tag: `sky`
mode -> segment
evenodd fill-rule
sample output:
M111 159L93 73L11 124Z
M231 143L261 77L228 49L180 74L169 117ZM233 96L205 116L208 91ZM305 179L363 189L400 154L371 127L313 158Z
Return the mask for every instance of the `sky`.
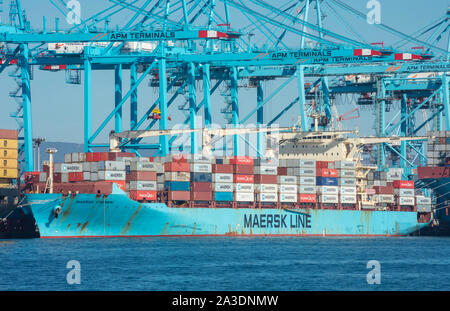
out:
M45 137L49 141L61 141L79 143L83 142L83 85L70 85L65 82L65 72L45 72L34 68L34 79L31 84L33 137ZM420 0L381 0L381 22L407 34L412 34L417 30L444 15L449 4L447 0L424 1ZM92 111L93 119L92 129L95 130L114 106L114 71L95 71L93 75L93 107ZM42 29L42 18L46 16L48 29L53 29L55 16L60 17L60 28L70 27L58 10L47 0L21 0L33 28ZM8 74L14 69L9 67L0 76L0 128L16 129L16 122L8 115L16 110L16 103L7 95L17 87L14 81ZM343 12L341 16L368 42L383 42L387 45L397 42L399 38L394 36ZM297 97L297 87L295 80L271 100L264 109L267 121L276 115L282 107ZM149 86L147 77L138 90L138 114L139 118L158 97L157 90ZM373 112L362 110L360 119L343 122L343 129L360 129L361 133L368 135L373 134ZM256 89L239 88L240 115L244 116L256 106ZM353 38L357 38L353 31L341 26L341 23L331 11L324 5L327 12L323 22L324 27ZM82 18L88 17L112 4L105 0L80 0ZM212 97L213 123L224 124L225 121L219 110L225 107L224 99L219 94L222 88ZM184 96L179 96L178 100L170 107L169 112L172 119L168 125L172 127L184 120L184 113L177 108L183 104ZM232 9L229 16L233 28L240 28L250 23L238 10ZM278 121L282 127L291 125L298 120L298 111L296 106ZM337 106L338 113L343 114L357 107L350 97ZM362 12L370 11L366 8L367 0L342 0ZM269 96L284 80L266 82L263 93ZM112 24L124 25L134 13L130 11L112 20ZM297 38L287 36L283 41L288 47L298 48L299 44ZM123 129L127 129L129 121L129 102L124 105ZM112 120L105 131L98 138L97 143L106 142L109 130L113 128L114 120ZM124 71L124 93L127 93L130 84L128 71ZM7 22L8 0L3 2L2 21ZM267 1L267 2L282 7L288 1ZM254 44L262 45L267 41L255 36ZM199 103L202 99L202 90L199 86L197 98ZM256 124L256 115L249 121ZM394 115L396 110L388 114L388 119ZM241 1L251 6L251 1ZM314 6L311 15L315 14Z

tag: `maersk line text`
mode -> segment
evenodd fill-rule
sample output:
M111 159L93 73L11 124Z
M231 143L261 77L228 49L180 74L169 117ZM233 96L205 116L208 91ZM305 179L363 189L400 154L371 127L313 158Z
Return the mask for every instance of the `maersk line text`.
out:
M289 215L288 219L287 215L273 214L244 214L244 228L289 228L307 228L311 228L311 215L302 213L302 214Z

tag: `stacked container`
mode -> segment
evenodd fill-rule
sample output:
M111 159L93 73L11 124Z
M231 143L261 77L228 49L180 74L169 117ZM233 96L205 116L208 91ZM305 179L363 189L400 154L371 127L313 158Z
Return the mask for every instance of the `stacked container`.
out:
M152 162L141 161L135 160L137 161L131 161L129 167L129 173L126 177L127 186L131 199L136 200L157 201L157 172L162 171L161 164Z
M0 188L8 188L12 187L12 181L18 178L18 136L17 131L13 130L0 130Z
M229 164L223 164L222 159L217 159L216 162L220 162L212 165L213 190L213 194L215 201L220 202L230 202L234 200L233 187L234 187L233 180L233 166Z
M191 184L190 201L194 202L199 201L212 201L213 197L212 192L212 184L213 180L212 175L212 159L208 157L203 157L195 155L192 159L188 160L190 164L190 174Z
M250 157L245 157L235 156L237 157L225 158L224 163L231 164L233 169L234 197L234 201L239 202L255 202L255 183L272 183L267 181L273 180L274 176L276 180L276 175L254 175L254 159Z
M190 177L189 181L185 181L173 180L174 179L164 181L164 189L167 193L167 197L168 201L189 201L191 192L190 181L195 175L190 174L190 167L190 163L187 162L187 158L182 156L176 157L171 157L170 162L164 162L164 173L178 173L181 177L181 173L188 173Z
M356 175L356 163L353 161L335 161L335 167L337 171L338 175L339 200L342 205L353 205L357 203L357 198Z
M415 204L415 194L414 183L413 181L397 180L393 182L394 189L394 193L397 199L397 204L400 206L413 207Z
M298 173L298 191L298 202L302 204L307 204L309 205L317 203L317 179L316 175L317 169L316 170L317 163L315 160L303 159L299 160L288 160L288 167L293 165L299 167L298 172L294 171L290 168L288 168L288 173Z
M278 161L274 161L268 158L260 158L255 160L254 172L255 174L255 184L256 200L263 204L277 203L279 201L278 192L279 190L277 174L278 172Z
M432 132L428 139L428 149L427 154L428 162L428 166L447 166L450 162L450 131L438 131L436 132Z
M338 204L339 200L339 188L338 171L335 169L334 162L328 161L316 161L316 176L317 192L319 196L319 202L323 204Z

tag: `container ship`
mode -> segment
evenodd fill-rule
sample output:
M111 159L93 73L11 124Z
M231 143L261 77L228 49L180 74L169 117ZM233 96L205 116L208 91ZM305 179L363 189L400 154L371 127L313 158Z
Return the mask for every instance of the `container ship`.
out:
M432 220L431 203L415 186L413 181L402 179L399 170L378 171L373 167L362 165L359 152L362 146L388 140L401 140L401 138L348 138L345 132L300 132L293 130L267 135L277 138L277 151L269 150L266 157L230 156L214 157L209 154L177 154L160 157L137 157L133 154L121 152L117 147L122 138L167 135L167 131L150 131L135 133L111 134L111 152L74 153L65 155L64 163L46 162L42 172L35 173L23 209L35 218L41 238L171 236L402 236L411 234L429 225ZM212 136L207 134L202 142L210 141ZM204 144L203 151L212 149Z
M434 219L432 225L420 231L421 234L432 235L450 235L450 217L449 213L450 205L450 131L433 132L428 141L428 149L427 154L428 162L426 167L418 167L418 175L419 179L416 183L417 186L428 190L432 193L434 210L433 211Z
M13 238L32 238L38 236L34 219L29 213L25 213L24 209L18 208L22 199L20 190L17 182L18 178L18 135L16 130L0 130L0 239Z

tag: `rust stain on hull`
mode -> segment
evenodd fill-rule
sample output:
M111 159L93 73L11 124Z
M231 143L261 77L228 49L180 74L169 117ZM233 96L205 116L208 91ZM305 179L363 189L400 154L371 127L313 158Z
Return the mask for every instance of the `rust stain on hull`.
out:
M86 221L82 226L80 232L80 234L85 230L88 224L88 221Z
M131 226L135 217L136 217L141 210L143 206L142 207L142 203L141 205L139 205L135 212L134 212L120 232L120 235L123 235L128 233L131 228Z

